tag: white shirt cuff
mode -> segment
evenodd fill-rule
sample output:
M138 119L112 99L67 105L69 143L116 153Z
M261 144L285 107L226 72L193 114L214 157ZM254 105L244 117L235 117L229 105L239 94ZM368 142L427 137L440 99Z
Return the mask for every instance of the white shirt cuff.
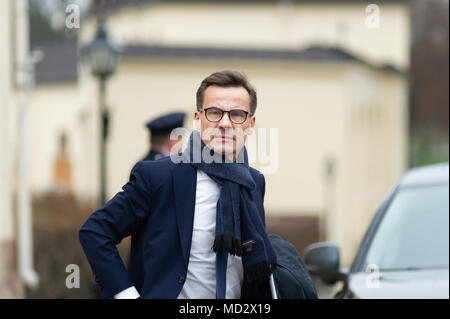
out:
M114 299L136 299L140 297L140 295L134 286L133 286L124 290L113 296Z

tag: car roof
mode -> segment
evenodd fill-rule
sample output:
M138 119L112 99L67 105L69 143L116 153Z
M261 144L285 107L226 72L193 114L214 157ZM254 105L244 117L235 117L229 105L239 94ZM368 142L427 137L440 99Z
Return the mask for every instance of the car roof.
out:
M411 169L403 176L400 182L400 186L409 186L421 184L428 184L449 183L449 162L439 163Z

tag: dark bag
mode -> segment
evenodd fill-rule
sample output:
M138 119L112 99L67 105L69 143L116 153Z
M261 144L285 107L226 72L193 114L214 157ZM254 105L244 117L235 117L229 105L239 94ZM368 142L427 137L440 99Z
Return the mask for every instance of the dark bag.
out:
M294 246L277 235L273 234L268 235L271 244L277 256L277 267L273 272L273 276L275 284L278 299L318 299L318 295L314 285L303 261Z

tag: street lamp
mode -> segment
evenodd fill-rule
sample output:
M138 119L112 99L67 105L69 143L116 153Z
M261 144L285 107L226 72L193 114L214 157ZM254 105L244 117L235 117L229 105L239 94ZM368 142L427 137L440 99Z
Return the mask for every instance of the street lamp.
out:
M108 36L107 30L102 20L97 27L95 39L85 47L83 47L81 52L83 59L89 63L93 75L99 79L99 92L101 128L100 155L100 184L101 188L100 195L100 204L103 205L106 201L106 142L108 134L108 129L109 115L106 106L106 79L113 75L120 61L122 51L121 47L112 41Z

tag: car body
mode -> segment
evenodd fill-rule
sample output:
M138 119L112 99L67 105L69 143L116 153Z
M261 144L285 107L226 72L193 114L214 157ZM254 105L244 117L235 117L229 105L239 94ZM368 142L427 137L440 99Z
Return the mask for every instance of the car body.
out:
M307 247L304 254L306 265L313 275L318 275L326 284L333 284L343 280L343 287L334 297L339 298L391 298L398 299L421 298L449 298L449 163L440 163L410 170L392 187L381 203L361 243L355 258L349 271L344 271L339 268L339 247L331 243L316 243Z

